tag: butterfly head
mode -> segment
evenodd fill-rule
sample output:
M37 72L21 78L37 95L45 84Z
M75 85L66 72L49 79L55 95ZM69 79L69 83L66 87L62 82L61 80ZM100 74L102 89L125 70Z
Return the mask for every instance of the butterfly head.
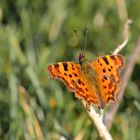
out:
M79 64L82 65L84 61L85 63L86 59L85 56L81 53L79 55Z

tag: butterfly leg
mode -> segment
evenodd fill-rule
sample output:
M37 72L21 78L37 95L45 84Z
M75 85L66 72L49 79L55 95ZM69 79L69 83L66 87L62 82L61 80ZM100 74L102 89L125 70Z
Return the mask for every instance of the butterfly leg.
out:
M103 121L104 112L104 109L100 109L100 117Z
M87 109L90 113L90 106L87 102L86 104L86 111Z

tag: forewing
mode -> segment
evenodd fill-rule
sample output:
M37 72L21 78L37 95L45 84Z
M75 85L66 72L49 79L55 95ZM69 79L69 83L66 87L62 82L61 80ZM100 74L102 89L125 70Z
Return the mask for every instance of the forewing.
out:
M121 83L120 72L121 68L125 67L124 66L124 60L122 56L120 55L108 55L100 57L93 61L91 61L93 68L97 73L98 77L100 90L102 95L102 99L105 104L107 104L111 101L115 101L115 94L119 91Z
M73 62L60 62L56 64L51 64L48 66L48 70L50 74L51 79L57 78L58 79L64 82L64 83L70 91L74 92L76 97L79 99L84 99L86 102L88 107L92 103L98 106L99 102L98 98L95 93L93 87L91 87L88 80L81 69L81 65L77 63Z

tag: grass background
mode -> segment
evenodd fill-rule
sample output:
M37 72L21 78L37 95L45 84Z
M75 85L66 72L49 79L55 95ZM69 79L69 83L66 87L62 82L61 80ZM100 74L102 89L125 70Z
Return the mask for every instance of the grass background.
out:
M84 40L83 30L87 24L88 26L88 39L87 46L85 53L88 59L93 59L98 56L107 54L111 54L114 49L123 41L123 26L127 18L131 18L133 22L130 29L130 38L128 44L120 53L126 58L126 63L134 47L136 46L136 42L140 33L140 1L136 0L116 0L108 1L104 0L100 1L96 0L73 0L69 1L63 0L29 0L31 1L23 0L1 0L0 3L0 139L5 140L9 139L13 140L17 139L24 140L37 139L41 140L50 139L58 139L62 138L79 140L82 139L99 139L96 128L92 124L81 104L66 88L62 83L56 80L52 81L49 78L48 73L45 69L48 64L57 62L58 61L69 61L67 60L77 61L80 50L80 43L83 48ZM117 114L115 117L111 131L112 136L116 140L138 140L140 136L140 58L139 56L135 68L130 79L123 99ZM81 43L78 42L73 31L75 27L77 28L78 36Z

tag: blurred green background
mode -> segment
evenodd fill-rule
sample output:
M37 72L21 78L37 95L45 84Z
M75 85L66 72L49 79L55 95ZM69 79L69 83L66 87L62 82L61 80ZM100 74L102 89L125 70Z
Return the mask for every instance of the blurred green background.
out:
M88 27L88 36L87 47L85 51L86 57L89 59L93 59L98 56L107 54L111 54L114 49L123 41L123 28L125 21L130 17L133 21L130 30L130 38L126 47L120 52L126 59L126 63L133 49L136 45L136 42L140 33L140 1L136 0L114 0L110 1L104 0L101 1L97 0L72 0L68 1L64 0L9 0L1 0L0 3L0 139L22 140L26 139L27 140L35 139L42 140L73 139L78 140L85 139L99 139L99 137L96 129L91 122L79 100L76 100L72 94L68 92L67 88L63 84L63 83L56 80L51 81L46 70L47 65L59 61L77 61L80 50L80 46L84 47L84 30L87 25ZM138 140L140 137L140 57L139 57L129 82L119 109L115 117L111 130L111 134L115 140ZM78 42L73 30L76 27L79 40L81 41Z

